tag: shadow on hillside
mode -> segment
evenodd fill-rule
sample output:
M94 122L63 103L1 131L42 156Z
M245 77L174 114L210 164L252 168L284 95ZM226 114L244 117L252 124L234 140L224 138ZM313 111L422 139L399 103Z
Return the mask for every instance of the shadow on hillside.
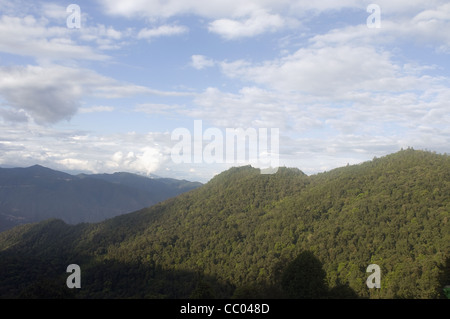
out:
M81 282L81 289L67 287L66 280L72 273L65 272L69 263L57 258L47 258L25 257L0 253L0 266L3 271L0 275L0 298L17 299L69 299L73 298L88 299L202 299L225 298L231 296L234 287L223 285L213 278L189 271L175 271L165 270L150 263L131 262L125 263L114 260L105 260L97 262L92 258L83 257L84 263L80 264L81 272L80 276Z
M304 251L298 255L295 259L288 263L284 263L280 260L273 270L276 275L275 281L271 284L264 283L252 284L247 284L237 287L232 297L238 299L356 299L360 298L352 288L346 283L337 282L333 288L329 288L326 282L326 272L324 271L322 262L310 251Z
M219 283L215 278L206 276L192 271L176 270L166 270L155 264L131 253L121 257L127 262L120 261L107 257L106 251L98 240L95 244L88 245L84 242L80 242L80 233L87 225L70 226L59 220L50 220L29 226L25 233L16 235L11 233L11 247L0 252L0 298L53 299L70 298L99 299L134 298L138 299L149 298L187 299L192 298L229 298L235 290L233 286ZM74 288L67 288L66 279L73 274L66 271L69 264L78 264L81 269L81 289Z
M358 298L356 294L348 285L340 283L330 290L326 283L326 274L320 260L308 251L302 252L292 262L278 266L276 283L271 285L259 284L243 285L237 288L230 284L220 282L215 278L195 271L163 269L148 258L130 252L120 258L127 261L120 261L109 256L100 238L83 241L80 236L86 225L70 226L59 220L51 220L30 226L10 248L0 252L0 298L42 298L51 299L60 298L107 299L126 298L145 299L174 299L251 298L266 299L271 298L291 298L295 299ZM69 289L66 284L66 280L72 274L65 272L69 264L78 264L81 269L81 289ZM120 237L107 242L120 244Z
M215 278L191 271L176 270L178 271L165 270L151 262L144 261L122 262L110 259L95 260L99 257L85 256L79 256L75 259L63 253L59 254L49 254L45 256L31 255L25 256L6 251L0 253L0 298L49 299L213 299L217 298L224 299L230 298L247 299L273 299L277 298L290 299L331 299L358 298L355 292L346 284L339 284L330 290L325 283L326 275L319 260L311 252L305 252L301 254L284 268L279 285L266 286L262 284L244 285L236 288L231 285L221 283ZM66 284L67 278L72 274L66 272L67 266L72 263L79 264L81 269L81 289L69 289Z
M302 251L294 260L289 263L283 271L281 278L281 286L287 298L302 299L355 299L359 296L352 290L348 284L338 282L336 286L331 289L328 286L326 282L326 273L320 260L310 251Z

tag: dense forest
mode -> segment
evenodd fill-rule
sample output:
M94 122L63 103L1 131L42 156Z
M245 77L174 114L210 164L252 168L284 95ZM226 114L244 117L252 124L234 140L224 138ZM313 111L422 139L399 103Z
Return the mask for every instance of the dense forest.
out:
M55 219L33 224L22 225L0 234L0 296L4 298L305 298L444 298L443 288L450 283L450 156L409 149L357 165L350 165L308 177L298 169L280 168L276 174L266 175L249 166L230 169L218 175L201 187L137 212L123 215L98 223L70 225ZM78 264L81 269L81 289L67 289L68 264ZM381 288L367 288L366 281L369 275L366 271L368 264L378 264L381 270Z

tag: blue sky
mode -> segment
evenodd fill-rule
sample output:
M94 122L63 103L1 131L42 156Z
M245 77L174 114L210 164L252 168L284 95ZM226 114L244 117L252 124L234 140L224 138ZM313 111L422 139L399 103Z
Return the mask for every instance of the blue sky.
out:
M449 153L450 134L450 4L446 1L361 1L251 0L115 1L105 0L72 2L80 7L80 28L69 28L67 22L73 13L66 10L71 2L55 1L0 1L0 166L26 166L39 164L63 171L93 173L123 171L205 181L237 163L175 163L170 155L177 141L170 138L176 128L185 128L194 134L194 120L201 120L204 129L215 128L225 132L227 128L277 128L279 132L279 162L281 166L297 167L309 175L349 164L359 163L409 147ZM366 21L372 13L367 11L369 4L376 4L380 11L380 28L370 28Z

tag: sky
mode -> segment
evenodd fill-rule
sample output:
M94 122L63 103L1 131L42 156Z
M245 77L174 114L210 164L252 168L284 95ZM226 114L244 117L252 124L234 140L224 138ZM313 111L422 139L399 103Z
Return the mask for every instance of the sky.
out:
M0 165L25 167L37 164L68 172L107 173L122 171L205 182L229 167L249 164L244 161L221 161L219 149L226 151L228 129L254 130L259 144L269 135L267 150L280 166L295 167L310 175L350 164L357 164L410 147L444 153L450 153L450 9L450 1L390 0L295 1L275 0L206 0L48 1L0 1ZM187 156L181 162L174 157L174 149ZM205 148L216 161L206 159ZM255 146L248 140L246 151ZM263 157L261 143L257 156Z

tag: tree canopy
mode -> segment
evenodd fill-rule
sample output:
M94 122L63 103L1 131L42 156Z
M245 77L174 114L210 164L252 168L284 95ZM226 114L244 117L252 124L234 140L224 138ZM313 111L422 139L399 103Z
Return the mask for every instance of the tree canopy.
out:
M253 167L238 167L223 172L201 187L143 210L113 218L100 223L71 225L55 220L20 226L0 234L0 296L17 298L26 293L36 293L33 285L42 280L65 282L67 265L75 263L81 266L83 287L74 293L77 298L193 298L201 296L220 298L242 297L273 298L311 298L323 296L329 298L445 298L443 287L449 285L448 268L450 253L450 156L409 149L363 163L309 176L296 169L280 168L275 175L263 175ZM378 264L381 269L381 289L369 289L366 285L368 264Z

